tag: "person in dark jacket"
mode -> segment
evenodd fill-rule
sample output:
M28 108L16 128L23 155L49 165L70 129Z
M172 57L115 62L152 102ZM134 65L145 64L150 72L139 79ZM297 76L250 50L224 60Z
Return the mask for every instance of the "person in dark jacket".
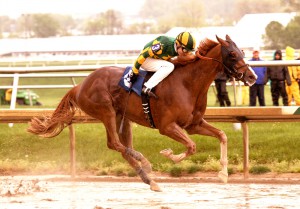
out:
M257 79L254 85L252 85L249 89L250 106L256 106L256 99L258 96L259 105L261 106L265 106L264 87L264 79L267 69L266 67L252 67L252 68L257 76ZM258 50L254 50L253 53L253 57L248 61L263 61L259 56L259 52Z
M226 83L229 78L224 72L219 72L216 77L214 81L215 81L215 84L217 92L217 97L221 107L224 107L226 103L226 106L231 106L231 102L228 96L227 88L226 87Z
M288 106L288 96L286 91L286 87L285 80L288 86L292 85L291 84L291 80L287 67L283 66L271 66L267 68L267 72L265 78L265 85L270 79L271 81L271 92L273 104L273 106L279 106L279 99L280 95L282 97L282 101L284 106ZM281 50L276 50L274 54L274 60L282 60L282 54Z

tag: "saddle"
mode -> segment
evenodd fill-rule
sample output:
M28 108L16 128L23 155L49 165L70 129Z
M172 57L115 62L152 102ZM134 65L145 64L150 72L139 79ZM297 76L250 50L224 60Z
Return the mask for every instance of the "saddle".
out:
M120 86L128 92L133 91L142 98L142 107L145 115L145 119L149 122L151 128L156 128L155 126L151 112L150 105L150 98L148 95L142 94L142 88L144 83L154 74L153 72L149 72L141 69L139 71L139 75L137 79L134 83L130 89L130 80L129 76L132 70L132 68L131 66L127 66L119 82L119 86Z

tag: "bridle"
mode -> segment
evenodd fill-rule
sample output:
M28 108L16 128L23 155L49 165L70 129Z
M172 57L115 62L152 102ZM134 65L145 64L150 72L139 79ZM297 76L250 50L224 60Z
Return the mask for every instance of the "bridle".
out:
M245 64L241 66L237 67L236 66L237 62L242 59L243 59L242 53L239 49L240 55L238 56L234 59L230 59L230 54L234 51L233 44L234 43L229 43L229 45L230 46L226 47L222 45L221 48L222 57L222 61L219 60L215 58L212 58L204 56L199 53L199 50L196 51L196 56L201 59L206 60L212 60L217 62L221 64L230 76L234 77L238 80L240 80L244 78L245 74L246 73L240 70L245 67L249 68L249 64Z

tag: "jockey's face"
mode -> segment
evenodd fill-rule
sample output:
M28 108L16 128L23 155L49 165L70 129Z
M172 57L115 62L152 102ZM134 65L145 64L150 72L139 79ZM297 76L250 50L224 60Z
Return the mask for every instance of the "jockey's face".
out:
M179 55L180 56L184 56L190 53L185 47L181 45L177 45L177 52Z

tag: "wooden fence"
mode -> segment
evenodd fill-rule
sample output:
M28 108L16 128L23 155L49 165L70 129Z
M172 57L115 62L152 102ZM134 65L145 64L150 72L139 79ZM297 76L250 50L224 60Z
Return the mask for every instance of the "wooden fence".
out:
M222 122L241 123L242 130L243 134L243 139L244 161L243 165L244 169L244 178L247 179L249 175L249 133L248 122L300 122L300 107L296 106L291 106L289 107L228 107L224 108L220 107L208 107L204 118L209 122ZM40 117L43 115L51 115L54 109L0 109L0 123L26 123L30 121L32 117ZM75 131L72 125L69 125L69 132L70 144L71 174L73 178L76 174L76 170L75 163L76 165L75 144ZM76 114L73 121L75 123L97 123L101 122L85 114L81 113L82 114Z

